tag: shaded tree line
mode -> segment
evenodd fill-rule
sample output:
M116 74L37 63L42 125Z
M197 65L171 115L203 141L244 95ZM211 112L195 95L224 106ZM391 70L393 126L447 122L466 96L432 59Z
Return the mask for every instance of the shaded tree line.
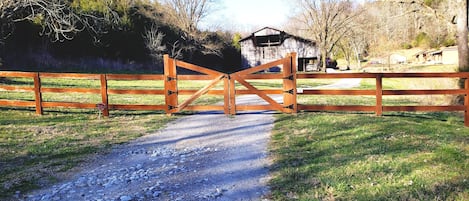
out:
M0 69L5 70L12 70L84 72L162 72L162 54L169 54L174 57L216 69L229 72L239 68L240 53L232 44L230 33L202 31L197 27L198 22L211 11L207 9L211 1L191 1L170 0L161 2L145 0L72 0L68 1L60 0L3 0L0 4ZM181 12L182 7L199 6L205 4L203 8L196 11L198 18L191 17L185 12ZM193 20L191 25L179 21L187 15L187 21ZM174 7L176 2L181 8Z

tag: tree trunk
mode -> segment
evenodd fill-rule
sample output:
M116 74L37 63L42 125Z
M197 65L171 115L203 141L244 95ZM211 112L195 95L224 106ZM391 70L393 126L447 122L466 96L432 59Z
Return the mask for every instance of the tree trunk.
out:
M458 9L457 30L458 56L459 66L459 71L462 72L469 72L469 62L468 33L468 21L467 17L468 17L467 11L468 13L467 6L467 0L458 0L458 5L459 5Z
M457 18L457 33L458 55L458 68L459 72L469 72L469 62L468 33L468 21L467 16L468 18L467 0L457 0L458 7ZM460 104L464 104L464 96L460 95L455 98L454 103ZM459 79L459 86L462 90L465 88L465 83L464 79Z
M358 67L357 65L357 69L361 69L361 65L360 52L359 54L358 49L354 44L354 51L356 58Z
M324 49L323 48L321 52L322 56L321 54L322 60L322 66L321 71L323 72L327 72L327 51Z

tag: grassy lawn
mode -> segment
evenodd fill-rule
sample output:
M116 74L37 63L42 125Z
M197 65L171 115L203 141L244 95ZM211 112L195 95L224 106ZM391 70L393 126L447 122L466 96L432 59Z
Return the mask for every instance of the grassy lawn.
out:
M272 172L274 177L271 183L274 200L469 200L469 129L463 126L462 116L449 113L426 113L418 114L398 113L388 114L382 117L377 117L371 114L309 113L304 113L296 116L288 115L279 115L276 121L271 150L276 158Z
M271 182L272 200L469 200L469 129L464 127L464 118L462 113L453 112L427 113L410 113L388 112L379 118L373 114L316 112L293 115L281 114L277 116L270 148L274 158L272 169L273 178ZM307 104L374 105L375 97L331 96L299 96L298 102ZM384 81L384 89L446 88L454 85L454 80L428 80L424 81L388 79ZM384 97L383 105L419 105L423 104L448 105L448 97L439 98L431 97L402 96L396 97ZM374 80L363 79L361 88L375 88Z

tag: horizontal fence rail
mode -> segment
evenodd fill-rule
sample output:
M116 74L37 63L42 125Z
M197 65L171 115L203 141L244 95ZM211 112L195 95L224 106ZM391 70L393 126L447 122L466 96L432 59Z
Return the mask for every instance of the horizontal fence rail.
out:
M10 100L0 99L0 106L17 107L34 107L37 114L43 114L43 108L54 108L59 107L72 108L95 109L101 110L104 116L109 116L109 110L160 110L170 114L188 110L202 111L211 110L224 111L225 114L235 114L239 111L248 110L275 110L287 113L295 113L299 111L359 111L372 112L379 116L384 112L391 111L464 111L465 125L469 127L469 73L362 73L296 74L295 52L282 59L231 74L226 74L185 62L164 56L164 74L157 75L151 74L134 75L130 74L96 74L62 73L22 72L0 71L0 78L20 78L31 79L31 85L0 84L0 91L28 92L34 94L34 100ZM458 89L383 89L383 79L394 79L411 78L454 78L465 79L465 88ZM465 97L463 105L445 105L441 106L423 105L407 105L401 106L383 105L383 96L403 96L405 95L460 95ZM375 88L369 89L303 89L297 87L297 80L306 79L343 79L342 78L375 79ZM301 104L297 102L297 97L306 95L333 95L356 96L371 96L375 98L375 105L325 105ZM109 95L151 95L164 96L164 104L110 104ZM66 93L95 94L101 97L99 103L47 101L43 100L43 93ZM154 89L115 89L109 86L109 81L119 81L121 80L139 81L144 80L162 81L164 85ZM40 79L75 79L96 81L95 88L71 87L45 87ZM255 94L268 103L264 105L236 105L236 95ZM201 96L206 94L223 96L223 105L194 105L193 102ZM269 80L282 80L282 87L278 89L258 89L250 80ZM185 89L178 86L178 81L204 80L209 81L207 85L199 89ZM177 68L183 68L200 73L195 75L186 75L178 74ZM282 71L278 73L259 73L274 66L281 66ZM270 95L279 95L283 96L283 102L276 102ZM189 95L188 99L179 102L179 95ZM236 82L245 88L236 88ZM215 88L219 83L223 87Z
M108 89L108 81L113 80L163 80L164 76L162 75L132 75L110 74L90 74L68 73L47 73L11 72L0 71L0 77L33 78L34 87L11 86L5 85L0 85L0 90L6 91L27 92L34 92L35 96L35 101L29 101L5 100L0 100L0 106L31 107L36 107L36 114L43 114L43 108L66 108L89 109L98 109L102 111L104 116L109 116L109 110L165 110L166 106L165 104L159 105L142 105L130 104L126 105L120 104L109 104L109 95L117 94L144 95L164 95L164 90L136 89ZM101 102L97 103L67 102L49 101L44 101L42 97L43 93L68 93L91 94L101 95ZM70 79L74 80L78 79L83 80L95 80L100 83L100 88L63 88L43 87L41 80L46 78L59 79Z
M359 78L357 79L367 78L376 79L376 89L368 89L358 90L352 89L348 90L332 89L300 89L298 95L362 95L375 96L376 100L376 104L371 106L357 105L310 105L298 104L298 110L311 111L357 111L374 112L378 115L382 115L383 111L407 111L411 112L416 111L465 111L465 126L469 126L469 73L463 72L465 73L344 73L322 74L297 74L297 79L326 79L349 78ZM387 90L383 89L383 78L456 78L465 79L465 85L464 89L425 89ZM411 106L389 106L383 105L383 96L389 96L392 95L394 96L399 95L465 95L464 105L456 105L434 106L427 105Z

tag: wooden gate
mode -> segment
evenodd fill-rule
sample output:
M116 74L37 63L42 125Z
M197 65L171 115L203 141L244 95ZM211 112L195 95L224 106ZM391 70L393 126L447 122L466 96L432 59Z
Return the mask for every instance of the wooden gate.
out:
M208 110L223 110L225 114L236 114L236 111L251 110L274 110L286 113L296 113L297 109L296 96L296 53L289 53L285 58L234 73L230 74L226 74L213 70L171 58L167 55L164 56L165 99L167 107L165 112L168 114L176 113L185 110L207 111ZM224 95L224 102L223 106L215 105L190 105L199 97L208 93L214 95ZM283 79L283 86L279 89L259 89L248 81L258 79ZM249 94L254 94L265 100L268 104L261 105L257 104L253 105L237 105L236 100L236 95L246 95ZM210 80L209 84L198 90L179 89L177 82L181 80ZM203 75L183 75L176 72L178 67L201 73ZM260 74L258 73L274 67L279 67L280 71L276 73L264 73ZM282 95L283 101L282 103L275 101L270 95ZM223 90L214 90L213 87L223 80ZM181 103L178 102L180 95L192 95ZM236 89L236 82L245 87L247 89Z
M207 110L223 110L225 114L229 114L229 76L226 74L202 67L182 61L170 58L168 55L164 55L164 65L165 93L166 113L170 114L186 110L202 111ZM217 105L190 105L199 97L208 93L215 95L224 95L224 105L221 106ZM181 80L210 80L210 83L198 90L184 89L179 89L177 82ZM177 67L187 69L202 74L194 75L179 75L177 72ZM213 87L223 80L225 90L213 90ZM179 103L179 95L191 95L189 98Z
M296 96L296 59L296 53L289 53L285 58L251 68L231 74L230 75L229 93L230 99L230 114L236 114L236 111L247 110L275 110L287 113L296 113L297 109ZM271 79L283 79L283 87L280 89L264 89L264 90L257 88L251 84L248 80L255 80L260 79L266 80ZM267 105L237 105L236 100L236 95L245 95L247 94L255 94L267 102ZM260 74L258 73L274 67L279 67L280 69L278 73L264 73ZM283 95L283 103L276 102L270 95ZM236 82L237 82L247 89L236 89Z

